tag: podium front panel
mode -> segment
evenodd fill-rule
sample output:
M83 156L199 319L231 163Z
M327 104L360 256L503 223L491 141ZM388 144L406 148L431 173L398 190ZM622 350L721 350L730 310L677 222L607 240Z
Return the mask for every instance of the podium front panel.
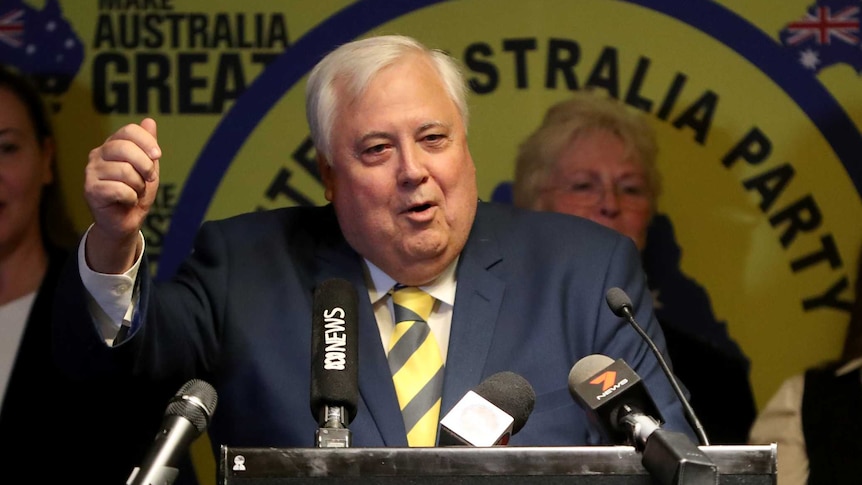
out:
M219 461L218 479L220 485L282 485L297 484L320 485L392 485L399 484L422 485L559 485L573 484L596 485L653 485L653 480L641 464L642 455L630 446L539 447L496 447L480 448L458 447L432 448L247 448L222 446ZM699 448L718 466L720 485L775 485L777 480L776 469L776 444L771 445L703 446Z

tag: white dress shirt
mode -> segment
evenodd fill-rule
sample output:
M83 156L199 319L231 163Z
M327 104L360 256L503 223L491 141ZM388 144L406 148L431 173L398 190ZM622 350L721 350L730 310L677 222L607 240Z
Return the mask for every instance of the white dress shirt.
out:
M145 239L140 232L141 252L131 268L123 274L106 274L93 271L86 262L85 245L92 224L83 237L78 249L78 264L80 276L83 284L89 295L88 307L91 314L98 324L103 338L108 345L112 345L114 338L119 331L121 325L130 326L134 308L132 300L135 279L137 275L145 248Z
M17 354L37 292L37 290L0 306L0 403L3 402L7 385L12 372Z
M438 343L444 364L447 358L450 329L456 290L455 270L457 266L458 257L433 282L420 288L434 297L436 301L427 322ZM366 280L368 282L369 296L373 306L384 350L388 354L388 344L394 329L394 310L392 300L388 293L397 282L369 261L365 260Z

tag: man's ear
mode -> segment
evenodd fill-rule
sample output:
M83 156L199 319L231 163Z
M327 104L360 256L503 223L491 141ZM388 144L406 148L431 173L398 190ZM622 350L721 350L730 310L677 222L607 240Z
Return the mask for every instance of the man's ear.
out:
M328 160L319 152L316 157L318 169L324 188L324 195L327 201L332 202L334 186L334 176L333 169L328 162Z

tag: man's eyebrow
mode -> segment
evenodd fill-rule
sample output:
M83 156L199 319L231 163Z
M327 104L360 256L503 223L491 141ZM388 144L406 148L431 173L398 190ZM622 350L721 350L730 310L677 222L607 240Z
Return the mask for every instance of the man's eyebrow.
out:
M425 131L429 129L436 128L447 128L451 127L451 123L447 123L442 121L434 120L422 124L416 131L419 132Z
M362 135L359 141L361 143L374 138L385 138L387 139L392 137L389 133L382 131L372 131Z
M390 133L385 131L371 131L362 135L357 141L357 145L361 145L369 140L376 139L384 139L388 140L395 137ZM422 124L416 129L416 133L421 133L430 129L439 128L443 128L447 129L451 127L451 123L437 120L432 120Z

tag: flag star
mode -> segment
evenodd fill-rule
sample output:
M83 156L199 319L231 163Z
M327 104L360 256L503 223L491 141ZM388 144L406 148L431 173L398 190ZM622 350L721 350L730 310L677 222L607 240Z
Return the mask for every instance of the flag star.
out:
M57 26L55 21L50 21L46 23L45 28L47 31L51 32L55 30Z
M34 53L37 51L37 47L34 44L30 44L26 46L25 51L28 55L36 54Z
M801 65L810 70L815 70L820 63L819 54L815 51L810 48L800 51L799 61Z
M75 41L73 38L69 38L65 40L64 46L65 48L70 49L74 47L75 45Z

